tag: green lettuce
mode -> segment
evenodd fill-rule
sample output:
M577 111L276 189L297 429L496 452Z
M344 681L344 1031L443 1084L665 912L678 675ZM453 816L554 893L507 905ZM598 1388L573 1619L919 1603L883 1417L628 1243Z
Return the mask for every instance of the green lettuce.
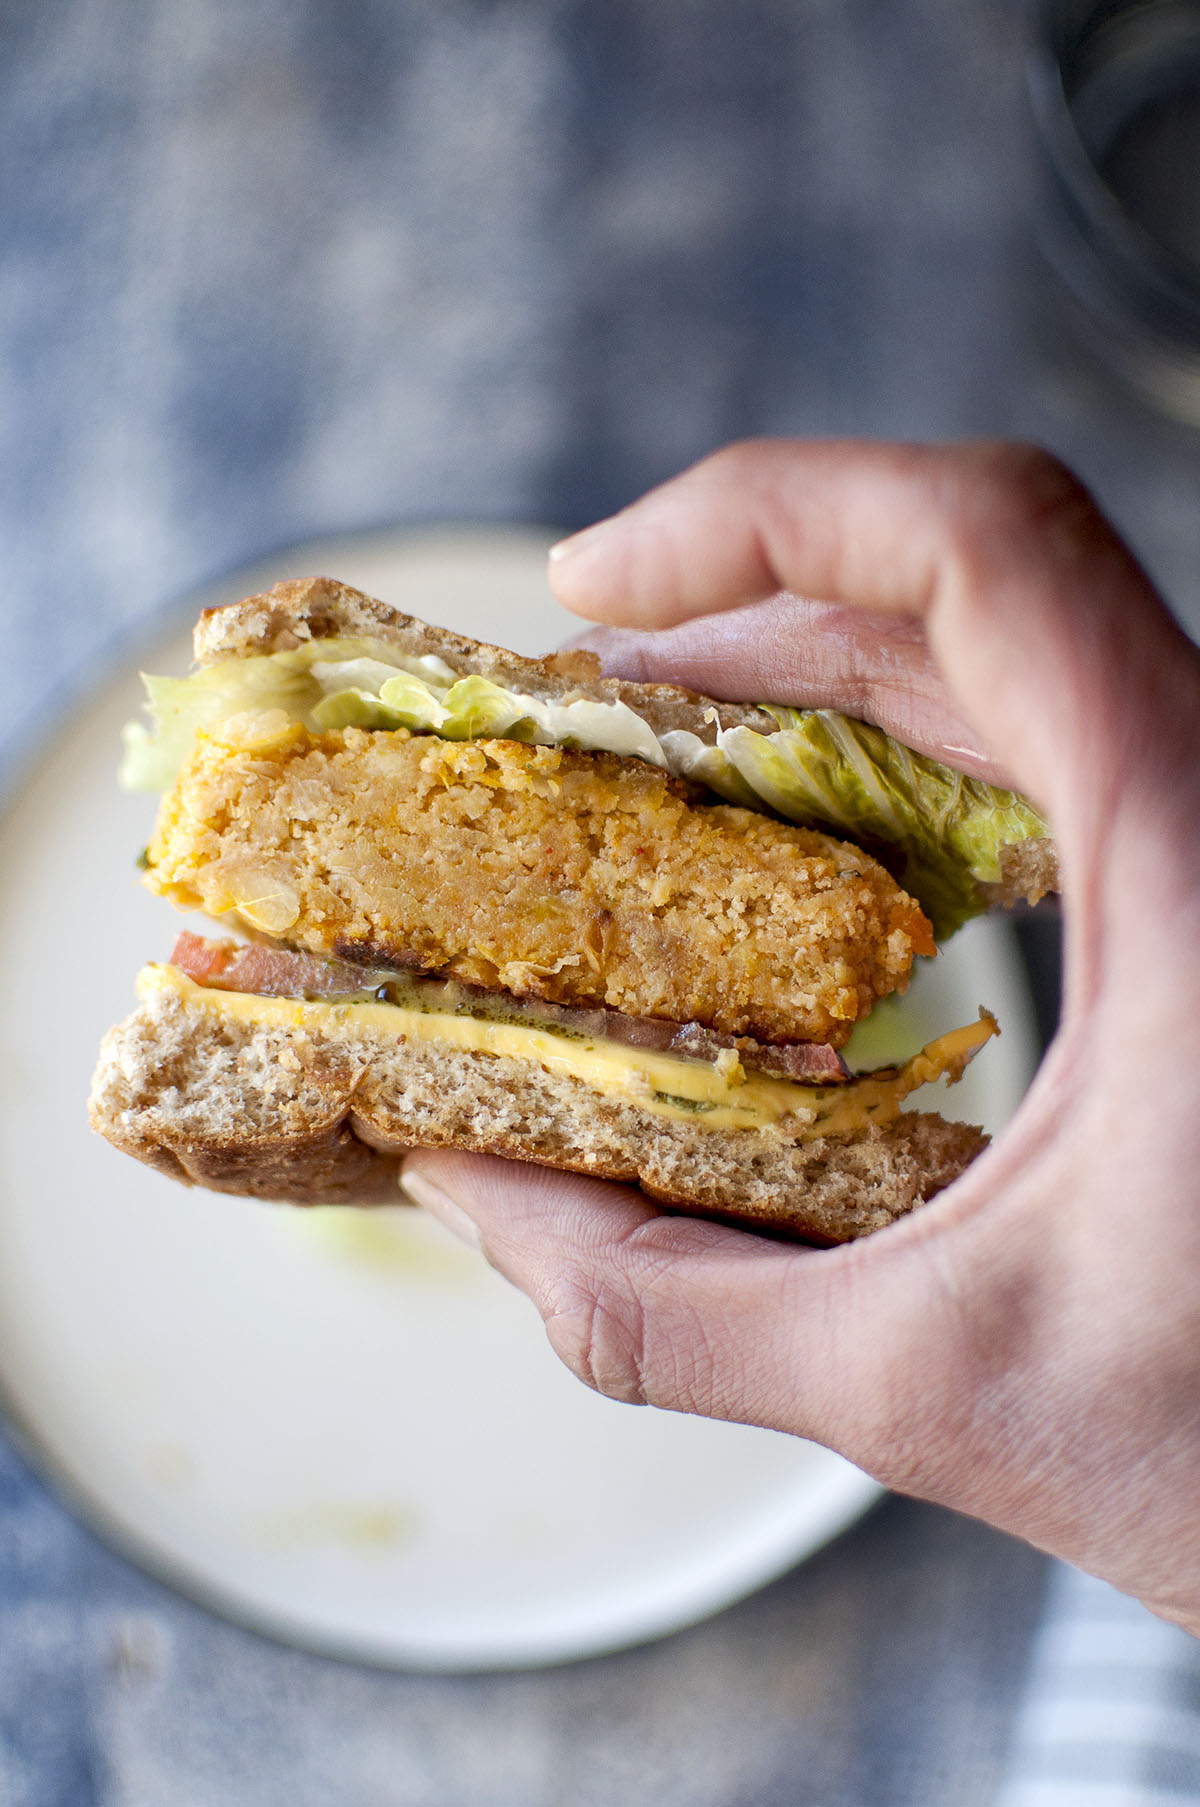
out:
M126 789L159 791L170 787L177 771L190 752L197 733L234 714L281 708L302 719L321 696L320 686L306 671L279 667L266 657L222 661L182 679L142 674L153 729L138 722L127 723L123 731L123 757L118 778Z
M399 670L411 670L442 686L453 684L456 675L438 658L409 659L371 640L348 638L312 641L297 648L268 655L228 658L179 678L142 675L151 727L135 721L125 726L119 781L126 789L160 791L169 788L192 748L196 733L241 712L262 713L277 707L310 727L319 727L315 714L332 685L340 689L357 685L367 697ZM353 725L386 726L391 722L367 721ZM346 720L331 725L352 725Z
M134 722L125 728L121 781L127 788L161 790L169 787L192 747L196 733L236 714L279 708L315 732L350 727L409 730L450 739L503 738L635 756L664 768L668 764L660 742L647 723L624 703L580 698L563 702L518 693L476 673L460 677L438 658L409 659L367 642L317 641L287 652L225 660L180 679L143 676L153 729Z
M924 908L941 940L987 905L978 886L1001 880L1001 849L1010 844L1047 835L1050 829L1038 811L1020 795L965 775L905 747L878 728L828 710L806 710L763 705L780 727L769 736L741 726L718 732L715 749L695 740L695 749L673 748L687 772L738 802L740 786L785 819L816 825L902 856L896 877Z

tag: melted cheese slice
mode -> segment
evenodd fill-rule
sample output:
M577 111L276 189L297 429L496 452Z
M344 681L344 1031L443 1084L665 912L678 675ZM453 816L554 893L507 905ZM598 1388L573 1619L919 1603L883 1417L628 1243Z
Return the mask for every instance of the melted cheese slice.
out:
M202 986L170 965L149 965L138 976L138 995L145 1003L171 993L188 1007L257 1027L323 1034L371 1033L523 1061L579 1080L597 1092L631 1101L652 1114L718 1129L776 1130L796 1143L851 1131L895 1118L910 1093L939 1077L957 1081L970 1058L998 1029L994 1017L981 1010L980 1021L938 1037L899 1068L882 1069L837 1086L814 1086L743 1070L735 1061L725 1072L704 1061L624 1045L604 1038L572 1037L546 1028L374 1001L310 1001L265 997Z

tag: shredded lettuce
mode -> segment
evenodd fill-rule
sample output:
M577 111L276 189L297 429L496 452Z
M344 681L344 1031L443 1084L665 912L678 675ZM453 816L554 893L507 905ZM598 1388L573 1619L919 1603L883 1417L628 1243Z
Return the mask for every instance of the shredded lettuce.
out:
M426 675L431 682L453 683L455 674L438 658L408 659L371 640L344 638L310 642L294 649L269 655L228 658L179 679L142 674L152 726L129 722L123 730L124 753L118 780L130 790L166 790L191 751L196 732L242 712L261 713L277 708L315 728L314 713L332 679L340 687L359 682L367 694L399 669Z
M120 784L128 789L161 791L170 787L177 771L190 752L197 732L242 711L261 712L280 707L290 715L305 717L322 693L309 673L275 666L265 658L226 660L181 679L142 674L153 730L136 721L123 728L123 757L119 773Z
M238 713L280 708L316 732L353 726L371 729L406 728L451 739L503 738L639 757L663 768L669 762L650 725L624 703L583 698L562 702L521 694L475 673L460 677L439 659L410 660L395 654L393 663L361 652L358 642L319 641L288 652L222 661L181 680L143 676L154 731L133 723L126 728L121 781L128 789L167 789L191 749L196 732Z
M347 727L409 730L450 739L505 738L634 756L673 772L742 807L768 809L795 823L816 825L899 856L898 879L925 909L940 940L986 906L979 885L999 881L1004 846L1048 834L1047 824L1031 804L1015 793L972 779L905 747L879 729L833 712L762 705L779 727L766 735L742 726L716 730L715 746L681 729L658 736L626 703L579 698L563 703L518 693L476 673L460 677L438 657L408 658L375 641L321 640L287 652L221 661L182 679L145 677L152 732L137 723L126 728L121 780L129 788L165 790L190 752L196 733L238 713L280 709L315 732Z

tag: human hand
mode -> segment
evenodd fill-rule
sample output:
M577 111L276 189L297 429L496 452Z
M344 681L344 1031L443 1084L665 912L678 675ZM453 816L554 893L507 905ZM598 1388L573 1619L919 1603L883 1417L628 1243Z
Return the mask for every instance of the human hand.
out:
M660 1211L633 1190L472 1155L424 1151L410 1157L404 1180L416 1199L479 1240L489 1260L534 1299L556 1351L583 1380L613 1398L775 1426L836 1448L891 1487L976 1515L1102 1576L1200 1634L1200 832L1200 657L1173 625L1142 573L1071 476L1045 455L1005 446L926 448L760 441L727 449L561 549L551 579L566 605L613 628L593 641L619 674L680 681L718 696L829 704L873 720L915 746L1026 791L1049 816L1059 845L1067 957L1061 1030L1016 1118L962 1178L919 1211L874 1236L830 1250L806 1250Z

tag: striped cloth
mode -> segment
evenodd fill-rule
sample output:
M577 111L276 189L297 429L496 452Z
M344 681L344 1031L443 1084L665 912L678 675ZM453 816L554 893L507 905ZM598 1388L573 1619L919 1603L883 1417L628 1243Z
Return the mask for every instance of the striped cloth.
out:
M1152 1616L1136 1602L1076 1570L1056 1564L1050 1583L1044 1616L1033 1645L1025 1690L1016 1721L1008 1774L994 1807L1180 1807L1180 1803L1200 1802L1200 1641Z

